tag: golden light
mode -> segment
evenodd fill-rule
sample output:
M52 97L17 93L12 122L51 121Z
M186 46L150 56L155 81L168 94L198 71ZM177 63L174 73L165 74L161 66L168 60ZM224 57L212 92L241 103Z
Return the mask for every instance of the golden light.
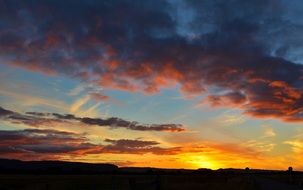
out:
M216 169L220 168L219 164L208 156L204 155L188 155L181 159L185 162L190 163L188 164L192 165L192 168L203 168Z

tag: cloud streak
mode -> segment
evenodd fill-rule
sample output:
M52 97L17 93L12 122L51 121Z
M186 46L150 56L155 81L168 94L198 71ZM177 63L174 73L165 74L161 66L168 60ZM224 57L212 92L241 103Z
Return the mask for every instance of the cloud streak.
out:
M72 114L47 113L35 112L26 112L26 114L23 114L8 110L4 109L5 108L0 107L0 119L9 121L17 123L21 123L32 126L37 127L43 125L47 125L54 122L61 123L65 123L67 122L73 124L79 123L87 125L94 125L102 127L118 128L122 128L131 130L142 131L156 131L177 132L181 132L185 130L181 124L142 124L138 122L134 121L129 121L119 118L114 117L108 118L98 118L82 117L78 117Z

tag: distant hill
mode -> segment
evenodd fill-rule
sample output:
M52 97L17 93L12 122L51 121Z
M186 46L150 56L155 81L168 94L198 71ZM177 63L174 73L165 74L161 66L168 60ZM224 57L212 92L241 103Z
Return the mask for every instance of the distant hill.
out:
M214 175L221 174L258 174L256 173L263 174L284 173L289 171L268 170L252 169L247 168L243 169L227 168L223 169L213 170L205 168L195 169L197 170L189 169L166 169L162 168L142 167L119 167L113 164L91 163L72 162L60 161L25 161L5 159L0 159L0 174L6 174L10 173L15 174L77 174L136 174L164 174L173 175L186 174L207 174L205 175L214 174ZM292 173L302 173L299 171L292 171Z
M104 173L112 173L116 172L119 168L115 165L111 164L100 164L84 163L76 162L54 161L22 161L18 160L0 159L0 173L22 173L53 174L84 174L97 173L95 174Z

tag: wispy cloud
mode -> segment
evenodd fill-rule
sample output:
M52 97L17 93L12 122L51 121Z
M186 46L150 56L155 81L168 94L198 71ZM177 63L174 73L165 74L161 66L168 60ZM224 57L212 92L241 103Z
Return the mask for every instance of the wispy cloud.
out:
M276 133L272 127L270 127L266 126L265 128L264 126L264 133L265 137L275 137L276 135Z
M70 112L73 113L77 113L82 106L87 103L90 99L90 98L89 96L85 96L81 98L76 100L70 107Z

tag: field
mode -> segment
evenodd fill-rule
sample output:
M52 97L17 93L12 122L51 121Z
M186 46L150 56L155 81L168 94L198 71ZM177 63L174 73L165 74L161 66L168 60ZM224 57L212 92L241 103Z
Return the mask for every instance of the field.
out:
M204 175L200 174L196 175L191 174L169 175L31 175L19 175L9 174L7 175L0 175L0 190L12 190L16 189L33 190L193 190L197 189L210 190L218 190L222 189L227 190L243 190L264 189L268 190L273 189L277 190L282 189L289 190L302 189L300 181L303 177L300 175L290 179L288 175L274 175L242 174L216 174Z

